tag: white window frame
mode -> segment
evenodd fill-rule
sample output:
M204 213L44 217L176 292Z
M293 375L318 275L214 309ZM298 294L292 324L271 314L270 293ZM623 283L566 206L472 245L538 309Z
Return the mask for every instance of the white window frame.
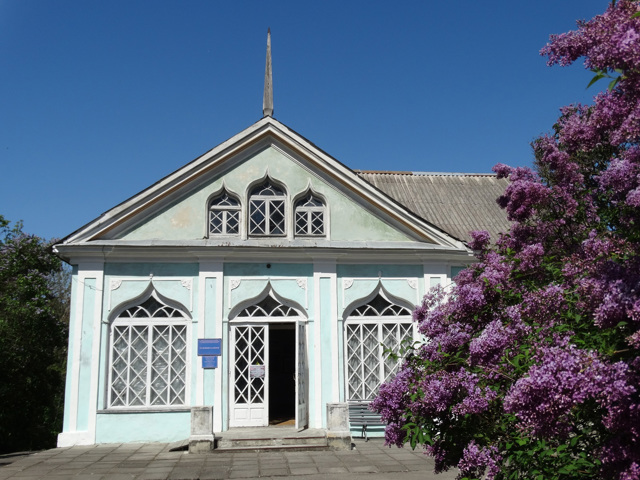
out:
M294 207L294 228L296 237L322 237L326 236L326 206L323 200L312 193L308 192L301 198L296 201ZM316 233L313 226L314 215L320 215L322 226L320 232ZM299 229L299 215L304 225L302 229ZM320 205L315 204L307 205L309 202L320 203Z
M240 201L235 196L231 195L224 189L221 193L209 201L208 216L208 226L207 230L209 236L239 236L242 219L242 210ZM212 231L212 225L213 215L217 214L221 216L221 223L222 231L218 232ZM235 214L235 231L229 232L230 219L233 219L232 214ZM214 204L216 202L220 203Z
M249 236L257 237L274 236L279 236L283 237L287 235L287 197L285 189L268 180L252 188L249 196L247 222L248 226L247 230ZM254 209L259 208L258 201L264 205L264 218L260 224L254 224ZM282 218L281 222L276 223L273 219L275 208L277 212L277 205L281 205L281 212ZM266 189L275 192L272 194L254 193L258 191L264 192ZM281 231L274 232L277 226L279 230L281 225Z
M347 401L371 401L377 392L381 384L389 380L398 370L401 362L399 361L392 367L385 361L388 357L383 346L386 326L396 330L395 337L404 332L406 336L395 342L391 347L397 354L403 338L415 339L415 330L413 326L411 312L407 307L391 302L383 297L394 308L402 311L403 315L383 315L387 308L380 312L370 305L372 299L365 303L352 309L344 324L344 347L345 395ZM370 387L365 380L371 375L366 375L364 359L365 340L362 333L366 327L371 331L375 328L376 332L376 344L375 351L377 367L375 388ZM349 363L351 350L349 342L354 331L358 332L358 346L360 362L357 373ZM351 380L357 376L358 380L358 386Z
M111 410L159 410L182 409L190 404L190 325L189 318L178 309L168 305L154 297L149 297L155 299L166 310L177 312L181 316L159 317L142 316L138 317L123 316L127 311L141 307L149 298L140 303L125 309L114 319L110 327L107 397L107 408ZM155 329L168 326L172 340L175 331L179 328L184 331L183 339L184 343L180 351L183 362L183 367L180 373L182 381L182 401L177 403L170 403L167 396L162 403L151 403L153 363L156 342ZM131 332L135 327L146 328L145 379L144 404L133 404L129 394L131 389ZM113 405L117 398L114 394L114 370L115 352L114 343L116 339L115 334L118 327L128 329L128 344L126 349L128 361L126 366L127 374L125 389L124 403ZM173 365L171 354L173 342L169 342L169 357L166 369L171 373ZM171 376L169 376L165 394L169 393L172 388L171 381Z

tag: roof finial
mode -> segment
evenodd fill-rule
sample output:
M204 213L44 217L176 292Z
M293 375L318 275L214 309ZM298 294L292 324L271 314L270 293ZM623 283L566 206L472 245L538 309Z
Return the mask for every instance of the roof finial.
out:
M268 30L266 59L265 76L263 103L263 116L273 116L274 107L273 104L273 94L272 73L271 50L271 40L270 27Z

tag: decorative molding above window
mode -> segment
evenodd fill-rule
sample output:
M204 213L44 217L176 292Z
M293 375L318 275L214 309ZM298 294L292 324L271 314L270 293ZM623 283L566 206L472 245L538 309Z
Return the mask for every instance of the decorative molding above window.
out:
M249 235L260 236L282 236L286 234L286 212L285 203L286 195L284 191L267 180L263 183L253 188L249 195Z
M221 194L211 200L209 204L209 224L208 229L209 235L238 235L240 231L241 207L240 202L235 198L223 190Z
M325 236L326 231L325 226L325 206L324 202L309 192L303 197L297 201L294 207L295 227L295 236Z

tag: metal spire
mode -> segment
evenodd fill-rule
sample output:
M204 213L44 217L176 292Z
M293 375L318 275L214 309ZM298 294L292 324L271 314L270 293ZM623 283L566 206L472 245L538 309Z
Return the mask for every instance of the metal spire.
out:
M273 116L274 109L273 100L272 68L271 55L271 40L270 27L268 31L266 60L263 105L263 117L269 116Z

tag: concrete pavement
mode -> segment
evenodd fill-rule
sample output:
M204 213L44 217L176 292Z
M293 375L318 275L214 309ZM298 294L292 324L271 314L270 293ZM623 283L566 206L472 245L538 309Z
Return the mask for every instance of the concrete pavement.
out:
M66 479L83 480L203 480L249 478L299 478L307 480L368 480L394 478L400 473L403 480L453 480L457 472L449 472L437 475L433 475L433 460L419 451L413 451L408 448L384 447L382 439L371 439L367 442L355 439L356 449L349 451L329 451L275 452L271 451L251 452L213 452L205 454L190 454L184 451L172 452L168 444L115 444L51 449L26 456L0 468L0 479L31 480L47 479L58 480Z

